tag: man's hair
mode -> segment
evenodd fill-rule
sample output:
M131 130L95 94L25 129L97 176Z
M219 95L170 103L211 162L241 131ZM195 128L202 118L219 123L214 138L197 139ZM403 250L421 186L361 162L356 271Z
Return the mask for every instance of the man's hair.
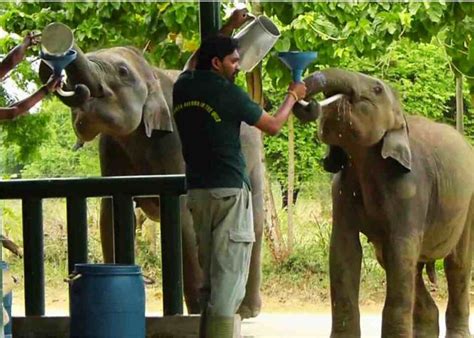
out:
M224 57L233 53L238 47L238 40L233 38L221 35L215 35L205 39L201 44L198 53L197 57L196 70L212 70L212 62L211 62L214 57L218 57L222 61Z

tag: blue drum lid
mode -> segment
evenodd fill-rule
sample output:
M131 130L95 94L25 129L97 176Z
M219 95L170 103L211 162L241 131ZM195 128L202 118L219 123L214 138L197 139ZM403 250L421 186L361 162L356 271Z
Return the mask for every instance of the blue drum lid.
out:
M77 274L107 275L130 275L141 274L141 270L140 266L136 265L107 264L75 264L75 268L74 272Z

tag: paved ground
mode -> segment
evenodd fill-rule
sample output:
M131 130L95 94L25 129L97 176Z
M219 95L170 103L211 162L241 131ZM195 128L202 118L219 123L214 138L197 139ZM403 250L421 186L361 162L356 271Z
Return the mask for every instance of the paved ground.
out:
M245 338L281 338L304 337L310 337L317 338L321 337L328 338L330 333L331 319L330 314L261 314L259 317L244 321L242 325L242 333ZM367 338L380 337L381 327L381 315L375 314L362 314L361 323L362 337ZM440 338L445 336L444 318L440 318ZM470 323L472 333L474 330L474 315L471 314Z
M329 337L331 326L331 316L328 309L317 313L262 313L256 318L245 320L242 324L242 334L244 338L295 338L302 337L325 338ZM364 311L364 308L361 309L361 329L363 338L379 338L381 331L381 308L376 307L368 311ZM64 316L69 314L64 306L47 308L47 315L52 316ZM440 338L445 336L444 316L440 316ZM13 315L20 316L24 315L24 311L20 306L13 307ZM471 315L470 320L471 332L474 332L474 308L471 308ZM159 316L162 314L148 311L146 315L155 315ZM444 306L438 307L442 313L445 309Z

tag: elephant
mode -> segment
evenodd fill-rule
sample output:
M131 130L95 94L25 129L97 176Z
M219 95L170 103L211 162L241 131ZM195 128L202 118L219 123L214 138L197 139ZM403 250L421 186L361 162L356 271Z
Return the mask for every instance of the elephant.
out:
M373 244L377 259L386 272L386 295L382 316L382 337L439 337L438 309L423 281L422 270L425 265L432 265L435 260L443 259L448 286L449 299L446 312L446 337L469 337L469 290L474 219L474 151L460 133L450 126L419 116L405 114L398 94L390 86L381 80L364 74L335 68L330 68L312 74L304 79L308 89L307 98L312 104L305 106L299 105L293 110L296 116L307 121L319 117L318 136L330 149L324 161L325 168L335 173L332 183L332 199L333 211L329 261L332 320L331 337L360 337L359 291L362 253L360 232ZM342 94L341 100L321 107L311 97L320 92L326 97Z
M90 141L99 135L99 157L102 176L146 175L163 174L184 174L185 166L181 150L181 144L172 114L172 87L180 71L159 69L150 65L138 49L131 47L112 47L85 54L79 47L75 46L77 57L66 69L67 79L65 90L74 91L70 96L58 96L64 104L71 107L73 126L80 143ZM260 137L253 127L242 126L242 140L253 187L253 196L255 208L254 218L257 243L254 248L246 297L241 306L242 317L256 316L260 312L261 300L259 292L261 275L260 268L260 257L263 228L263 200L261 147L257 145L261 142ZM200 313L199 290L203 278L197 256L196 240L192 224L192 219L184 198L181 202L181 220L182 224L184 292L188 313ZM112 203L110 199L102 199L100 214L100 229L104 261L113 263L113 238ZM159 198L135 198L136 205L153 221L159 221ZM43 63L40 67L40 76L43 82L48 79L51 70Z

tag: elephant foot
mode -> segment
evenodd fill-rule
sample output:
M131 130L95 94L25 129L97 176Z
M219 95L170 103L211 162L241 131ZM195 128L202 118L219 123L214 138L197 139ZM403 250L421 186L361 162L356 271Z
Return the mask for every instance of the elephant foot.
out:
M469 330L448 330L446 334L446 338L469 338L474 337L470 334Z
M353 333L343 332L345 333L337 332L338 333L332 332L330 336L330 338L359 338L361 337L360 333Z
M199 301L196 299L189 299L185 298L185 301L188 314L200 314L201 312L201 307Z
M426 338L439 337L439 330L435 329L415 329L413 332L413 337L416 338Z
M252 299L245 297L245 298L239 308L238 312L237 312L241 317L243 319L253 318L258 316L261 310L262 303L260 295L256 295L258 296Z

